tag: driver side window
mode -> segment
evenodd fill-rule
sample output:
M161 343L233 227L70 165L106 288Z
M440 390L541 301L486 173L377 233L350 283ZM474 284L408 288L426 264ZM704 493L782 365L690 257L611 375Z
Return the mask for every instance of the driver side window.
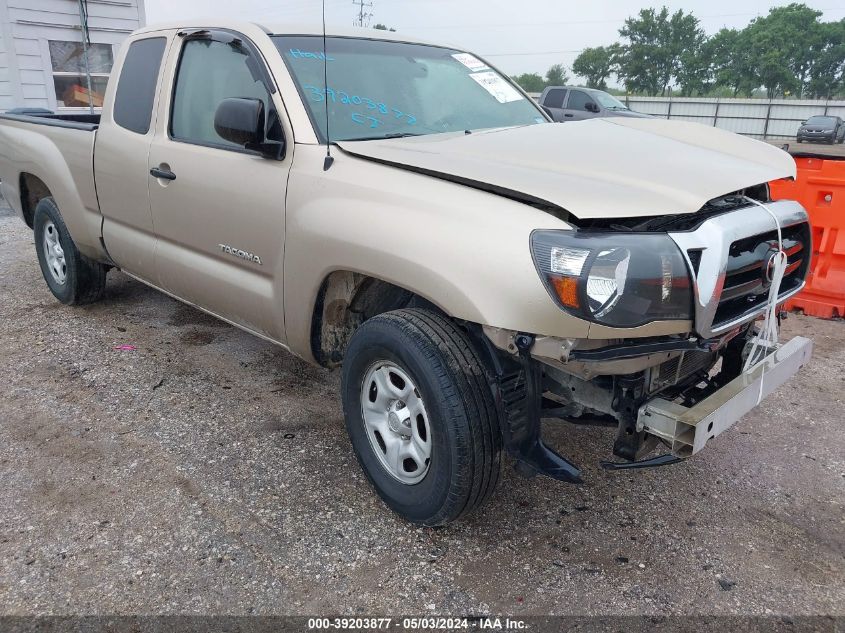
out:
M271 110L270 96L262 82L254 77L247 65L248 54L236 47L220 41L198 39L185 42L178 67L171 113L170 134L173 139L198 144L241 149L243 147L219 137L214 127L216 109L224 99L235 97L259 99L264 103L265 113Z
M587 110L587 103L593 104L595 103L587 94L579 90L571 91L567 108L577 110Z

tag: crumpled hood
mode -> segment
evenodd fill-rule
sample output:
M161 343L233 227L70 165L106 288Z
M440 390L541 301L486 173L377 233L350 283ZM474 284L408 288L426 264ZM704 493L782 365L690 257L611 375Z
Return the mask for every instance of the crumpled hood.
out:
M349 154L511 195L547 202L583 219L651 216L697 212L710 200L746 187L797 174L794 161L789 154L768 144L700 124L657 119L616 117L558 124L544 124L463 134L444 134L374 141L344 141L337 144Z

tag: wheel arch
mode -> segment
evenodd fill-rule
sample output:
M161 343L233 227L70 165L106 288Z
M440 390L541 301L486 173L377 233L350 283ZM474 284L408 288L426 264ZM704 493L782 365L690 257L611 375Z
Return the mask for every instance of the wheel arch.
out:
M21 172L19 179L19 189L20 201L23 219L30 229L34 229L34 215L36 206L42 199L53 195L47 184L37 176L31 173L25 172Z
M412 291L374 276L347 270L337 270L326 275L321 284L312 311L310 337L312 355L319 364L326 367L335 367L340 365L351 337L360 325L372 317L397 309L412 307L424 307L446 315L442 308Z

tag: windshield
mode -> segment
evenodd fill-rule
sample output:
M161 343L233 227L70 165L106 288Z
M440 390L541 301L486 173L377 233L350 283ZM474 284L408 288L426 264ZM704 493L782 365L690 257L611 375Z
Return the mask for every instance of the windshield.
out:
M444 48L386 41L333 37L328 38L324 57L322 36L277 36L273 38L299 90L321 142L326 142L326 107L328 103L331 141L370 139L528 125L547 121L534 103L512 86L511 82L470 54ZM324 58L328 83L324 84Z
M629 110L624 104L608 93L600 91L596 91L591 94L601 106L609 110Z
M835 119L832 117L818 116L813 116L807 120L806 124L811 125L822 125L833 126L835 123Z

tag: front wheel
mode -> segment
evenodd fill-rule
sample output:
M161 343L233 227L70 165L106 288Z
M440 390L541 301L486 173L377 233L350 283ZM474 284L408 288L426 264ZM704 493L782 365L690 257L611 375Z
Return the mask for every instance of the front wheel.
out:
M69 233L57 206L51 197L40 199L36 207L34 215L34 238L38 260L45 280L53 295L62 303L71 305L89 303L99 300L104 294L107 270L105 266L86 257L79 252Z
M407 520L420 525L444 525L465 515L485 502L496 487L500 469L501 439L498 416L482 360L462 330L451 319L429 310L407 309L382 314L365 322L353 335L345 356L342 373L343 405L348 433L360 465L377 492L390 508Z

